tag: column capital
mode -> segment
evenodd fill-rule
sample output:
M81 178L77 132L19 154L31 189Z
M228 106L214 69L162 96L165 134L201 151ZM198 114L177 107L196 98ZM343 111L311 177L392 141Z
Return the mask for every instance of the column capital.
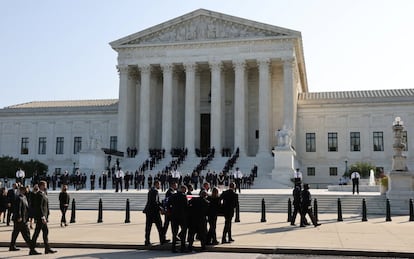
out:
M152 70L152 66L149 64L140 64L139 66L138 64L138 69L139 69L141 73L150 73Z
M171 63L164 63L160 64L160 66L163 72L166 73L171 73L173 71L174 67L175 66Z
M123 74L127 74L129 70L129 66L127 65L117 65L116 67L119 74L119 75Z
M237 70L241 70L246 68L246 60L242 59L238 59L240 60L233 60L232 63L234 69Z
M293 66L295 62L295 58L293 57L285 57L287 58L282 58L283 64L285 66L289 66L293 67Z
M271 62L269 58L260 58L262 59L258 59L257 61L259 68L265 68L267 66L268 68Z
M194 62L185 62L187 63L183 63L184 68L186 72L195 72L197 67L197 64Z
M213 73L215 71L220 71L222 69L223 65L222 61L210 61L209 64L209 66Z

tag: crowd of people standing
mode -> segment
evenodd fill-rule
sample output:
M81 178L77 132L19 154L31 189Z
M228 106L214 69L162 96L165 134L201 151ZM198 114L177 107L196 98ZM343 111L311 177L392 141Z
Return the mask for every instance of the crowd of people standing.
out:
M219 215L224 216L225 222L221 242L222 244L233 242L232 233L232 219L234 215L234 211L238 203L238 195L235 191L235 183L231 182L227 190L224 190L219 196L219 189L216 187L211 188L208 182L204 183L199 193L197 194L192 193L187 186L182 184L179 188L177 182L172 182L168 190L166 191L165 198L161 200L159 193L161 186L160 182L156 180L148 193L147 202L143 211L146 215L145 238L145 246L151 246L150 236L152 225L156 225L161 244L169 243L171 240L166 237L169 226L171 224L172 241L171 249L173 253L180 252L189 252L194 250L194 243L195 239L199 239L201 246L201 250L205 250L207 245L215 245L219 244L216 233L217 219ZM161 215L164 215L164 225L162 221ZM179 241L179 250L176 248Z

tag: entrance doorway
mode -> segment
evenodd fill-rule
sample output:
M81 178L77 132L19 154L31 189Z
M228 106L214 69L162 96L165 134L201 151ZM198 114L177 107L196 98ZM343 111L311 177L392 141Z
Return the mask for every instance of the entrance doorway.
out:
M211 115L209 114L201 114L200 124L201 122L200 129L200 146L201 156L205 157L208 153L210 148L210 123Z

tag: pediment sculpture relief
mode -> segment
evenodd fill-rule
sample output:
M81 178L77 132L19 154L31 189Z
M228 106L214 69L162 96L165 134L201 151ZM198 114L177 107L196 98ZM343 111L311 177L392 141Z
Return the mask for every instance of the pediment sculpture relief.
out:
M197 41L217 39L248 38L253 38L271 36L280 36L287 35L286 33L271 31L243 24L205 16L200 16L178 24L130 41L124 45L148 43L163 43L174 42Z

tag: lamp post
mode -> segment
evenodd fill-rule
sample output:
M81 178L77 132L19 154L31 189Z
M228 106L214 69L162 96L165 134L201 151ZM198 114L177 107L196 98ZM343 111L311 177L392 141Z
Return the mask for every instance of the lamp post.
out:
M349 173L348 172L348 162L349 161L345 160L345 174Z
M111 155L109 155L107 156L108 166L108 170L110 170L110 169Z
M75 171L76 167L75 169L76 162L73 162L73 173L74 175Z

